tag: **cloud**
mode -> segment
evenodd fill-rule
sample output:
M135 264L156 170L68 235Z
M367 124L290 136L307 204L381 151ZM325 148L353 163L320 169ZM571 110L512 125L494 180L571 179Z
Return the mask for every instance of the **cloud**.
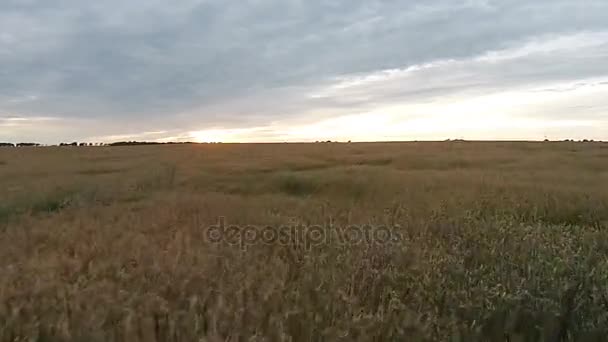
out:
M42 133L54 142L63 138L49 133L50 127L67 139L136 134L132 132L165 131L182 133L219 127L238 129L270 126L277 122L314 122L340 116L361 114L405 102L449 101L463 97L525 89L606 76L605 62L608 52L608 3L602 0L575 1L559 0L526 1L522 0L416 1L378 0L322 1L284 0L185 0L175 4L159 0L85 2L74 0L5 0L0 3L0 99L0 112L16 113L23 117L58 117L63 119L52 126L41 122L36 129L19 133L23 139ZM7 130L0 128L0 139L8 135Z
M53 121L59 119L52 117L25 117L9 115L4 116L0 116L0 125L29 125L44 122Z
M604 31L553 37L536 37L521 46L499 50L488 51L480 55L462 59L436 60L399 69L382 70L371 73L337 78L335 82L308 95L311 99L360 99L364 102L383 103L410 101L425 102L453 96L478 95L523 88L530 88L554 85L558 88L545 88L529 91L567 91L585 86L590 87L602 85L608 77L608 71L601 61L608 58L608 31ZM586 47L587 56L581 54L581 47Z
M144 132L113 135L91 137L87 140L107 142L122 141L148 141L161 140L167 133L171 133L168 131L153 131L149 132Z

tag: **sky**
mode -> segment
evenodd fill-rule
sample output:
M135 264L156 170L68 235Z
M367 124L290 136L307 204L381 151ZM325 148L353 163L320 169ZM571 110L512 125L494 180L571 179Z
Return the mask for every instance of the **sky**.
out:
M581 139L608 140L608 1L602 0L314 0L115 0L93 1L69 0L0 0L0 141L33 141L46 144L75 141L106 142L130 140L222 142L430 140L456 139L503 140Z

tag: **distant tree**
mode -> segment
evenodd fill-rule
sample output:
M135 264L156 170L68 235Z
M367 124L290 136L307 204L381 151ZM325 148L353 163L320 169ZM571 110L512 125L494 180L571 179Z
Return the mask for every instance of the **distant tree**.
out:
M19 143L15 146L20 147L31 147L40 146L40 144L38 143Z
M11 143L0 143L0 147L15 147L15 144Z

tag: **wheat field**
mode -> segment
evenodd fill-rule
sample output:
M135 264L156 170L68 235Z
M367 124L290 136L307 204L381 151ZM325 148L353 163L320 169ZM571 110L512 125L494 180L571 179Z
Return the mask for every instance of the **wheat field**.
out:
M545 142L450 142L271 144L194 144L153 146L0 148L0 341L538 341L604 341L608 331L608 143Z

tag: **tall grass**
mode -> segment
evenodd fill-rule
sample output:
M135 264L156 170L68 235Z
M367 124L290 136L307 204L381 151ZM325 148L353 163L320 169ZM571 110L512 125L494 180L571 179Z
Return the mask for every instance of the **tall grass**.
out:
M211 145L153 146L79 149L44 148L0 151L0 160L6 161L0 175L0 269L0 341L218 341L255 340L315 341L325 340L492 341L602 341L608 334L608 192L608 149L601 143L437 143ZM222 217L227 226L315 227L322 240L293 239L236 243L209 239L209 233ZM350 227L389 227L398 239L380 243L343 239Z

